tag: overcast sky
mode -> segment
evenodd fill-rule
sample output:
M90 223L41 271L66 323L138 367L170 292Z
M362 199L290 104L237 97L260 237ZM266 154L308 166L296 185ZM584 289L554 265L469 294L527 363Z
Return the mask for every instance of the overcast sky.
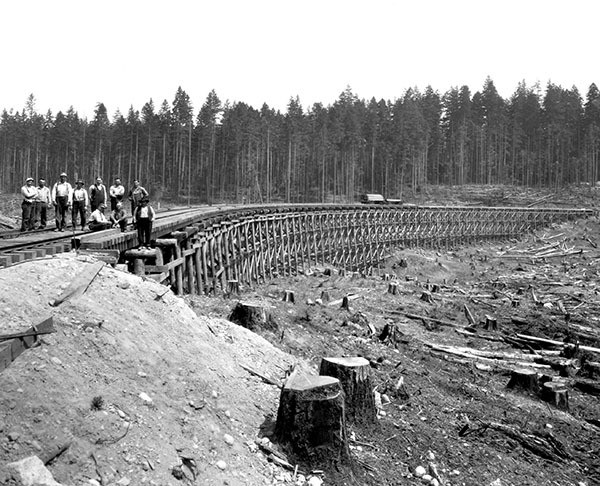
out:
M539 81L543 89L549 81L566 88L577 87L584 98L591 82L600 83L600 3L596 0L493 0L370 0L366 1L344 0L162 0L8 0L0 2L0 108L22 110L29 94L34 94L38 112L66 110L71 106L82 116L92 117L97 102L104 102L111 118L119 108L125 115L132 105L137 111L152 97L157 109L165 98L170 104L179 85L189 94L196 113L212 88L222 101L242 101L258 109L265 103L284 112L289 99L297 95L305 109L315 103L332 104L348 85L359 98L396 100L407 88L431 86L441 94L455 86L468 85L473 93L481 89L488 74L503 97L508 99L522 79L530 86Z

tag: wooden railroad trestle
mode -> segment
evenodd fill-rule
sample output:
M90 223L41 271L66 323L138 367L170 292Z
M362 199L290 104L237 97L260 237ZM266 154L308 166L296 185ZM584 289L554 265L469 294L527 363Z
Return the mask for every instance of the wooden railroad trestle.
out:
M519 237L535 229L557 222L592 215L592 210L576 209L438 207L402 207L354 205L346 206L288 206L278 207L247 207L235 210L199 212L181 220L156 224L152 234L158 250L154 251L154 261L147 260L145 268L138 254L136 270L160 281L169 281L175 291L205 294L238 288L239 283L248 285L278 276L293 275L319 265L329 265L347 270L366 272L375 267L398 247L446 247L486 240ZM82 248L116 248L124 252L137 246L137 234L131 232L99 238L88 235L79 242Z

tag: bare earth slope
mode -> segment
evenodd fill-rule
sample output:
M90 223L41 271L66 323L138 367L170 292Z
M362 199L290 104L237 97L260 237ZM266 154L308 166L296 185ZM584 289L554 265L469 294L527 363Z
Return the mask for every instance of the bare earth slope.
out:
M166 287L105 267L82 296L53 308L49 305L77 273L90 263L71 254L16 266L0 271L0 333L20 332L52 315L57 333L43 336L41 346L26 351L0 375L0 465L36 454L41 456L59 445L72 440L71 446L50 468L56 480L66 485L89 484L89 478L108 485L126 477L133 484L182 484L172 476L171 467L182 463L180 456L190 456L196 459L200 484L270 484L271 470L263 458L251 453L246 441L255 439L261 423L277 404L278 390L250 376L239 364L245 364L259 370L268 361L268 369L280 369L281 377L292 362L290 357L249 331L219 319L208 320L196 316L183 300L170 293L156 300ZM102 410L91 411L93 397L102 397ZM218 469L216 462L221 460L226 462L225 470ZM224 440L227 433L234 439L232 446ZM139 398L144 392L152 401Z

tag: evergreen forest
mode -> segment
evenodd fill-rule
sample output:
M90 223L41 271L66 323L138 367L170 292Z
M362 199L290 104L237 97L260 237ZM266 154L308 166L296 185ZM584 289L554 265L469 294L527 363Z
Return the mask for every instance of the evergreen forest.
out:
M197 111L183 88L177 89L172 102L164 101L158 106L150 99L139 111L131 107L126 115L118 111L111 117L104 103L96 104L93 119L81 118L72 107L65 112L38 114L34 95L29 96L22 111L2 110L0 122L0 190L7 193L17 192L27 177L44 177L51 185L64 170L72 181L81 177L88 186L99 175L109 185L119 176L127 187L136 178L150 191L152 199L197 203L343 202L356 200L360 193L379 193L391 198L400 198L429 184L511 184L555 188L574 183L595 183L600 177L600 93L593 83L583 99L577 88L565 89L549 82L543 91L539 85L528 86L522 81L508 100L501 97L489 76L480 91L472 93L468 86L453 87L442 95L428 86L423 92L413 87L393 101L360 99L348 86L332 104L303 107L298 97L290 98L285 114L264 104L259 110L243 102L222 102L213 89Z

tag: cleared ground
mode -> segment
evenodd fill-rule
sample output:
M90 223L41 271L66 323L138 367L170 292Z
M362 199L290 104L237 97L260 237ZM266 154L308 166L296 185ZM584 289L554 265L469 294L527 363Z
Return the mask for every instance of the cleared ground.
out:
M413 474L416 467L433 465L445 485L557 485L600 484L600 406L598 397L574 387L582 361L600 361L597 353L581 351L572 362L572 376L568 377L569 411L560 411L534 394L506 389L511 370L534 362L544 351L534 345L517 347L510 340L518 333L600 347L598 280L600 229L597 217L546 229L517 241L439 250L402 249L375 275L326 275L323 267L312 274L284 277L244 291L240 299L264 303L278 324L277 332L252 333L225 320L239 298L176 297L159 285L106 267L83 295L55 307L49 305L91 261L71 253L0 270L0 334L21 331L52 315L58 332L43 337L41 345L28 350L0 375L0 466L31 455L45 456L64 443L70 446L47 466L56 480L65 485L95 484L218 485L300 484L311 476L310 465L300 464L297 475L270 462L255 441L271 434L280 390L247 370L251 369L279 383L292 365L315 374L322 356L361 355L371 360L373 379L383 398L377 428L350 430L354 468L315 474L327 484L424 484ZM562 195L574 207L595 207L595 193L586 189ZM352 294L349 311L316 302L326 289L333 301ZM507 205L510 194L507 188L494 188L484 197ZM392 323L398 331L396 343L382 343L379 338L384 327ZM398 294L389 294L387 275L396 277ZM463 308L466 304L476 320L470 332ZM294 290L296 304L282 301L283 290ZM486 315L498 322L498 330L484 330ZM540 373L558 375L552 368L539 368ZM531 193L528 200L536 200L548 194ZM11 484L8 478L0 474L0 484ZM431 296L430 303L420 299L424 293ZM185 476L176 480L178 467ZM196 466L183 466L191 458ZM563 359L556 353L544 356Z

